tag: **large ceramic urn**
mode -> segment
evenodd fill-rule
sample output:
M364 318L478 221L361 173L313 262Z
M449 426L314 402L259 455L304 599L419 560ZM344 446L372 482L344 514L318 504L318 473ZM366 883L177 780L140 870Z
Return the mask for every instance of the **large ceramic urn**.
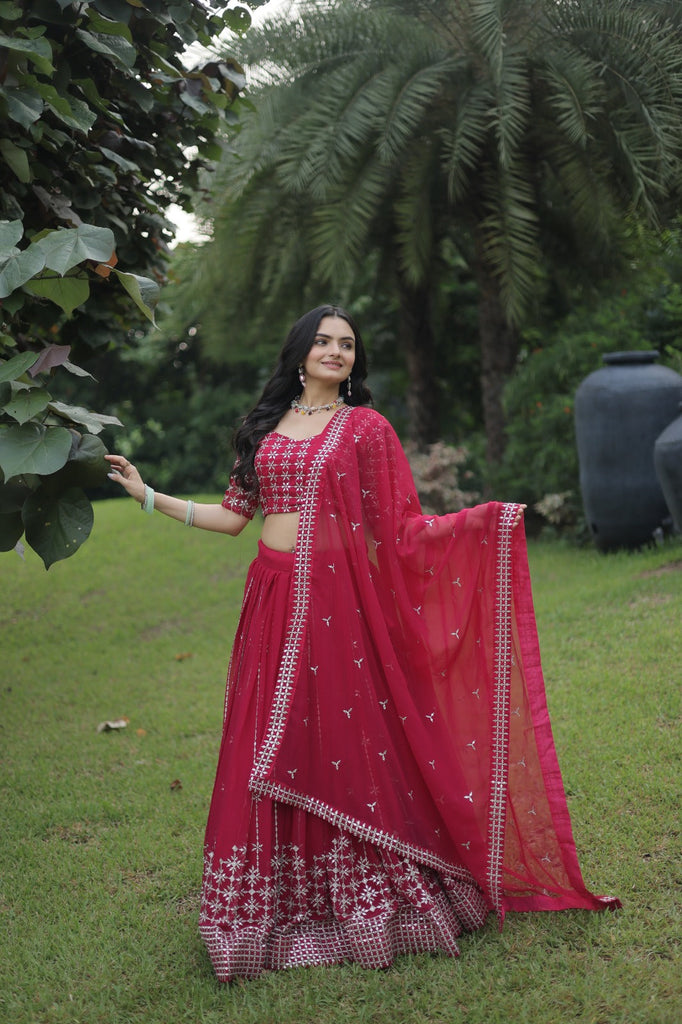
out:
M613 352L603 356L605 366L587 376L578 388L575 399L575 422L580 471L580 483L586 519L597 547L602 551L638 547L650 542L671 517L654 466L654 444L661 433L676 416L682 395L682 377L671 369L657 365L658 353L654 351Z
M654 446L654 460L657 477L672 517L676 532L682 534L682 403L679 409L680 415L667 426L657 439Z

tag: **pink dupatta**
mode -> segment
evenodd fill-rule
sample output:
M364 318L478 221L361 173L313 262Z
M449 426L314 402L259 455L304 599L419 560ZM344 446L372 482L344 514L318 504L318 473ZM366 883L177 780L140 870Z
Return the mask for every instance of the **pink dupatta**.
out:
M308 480L295 557L292 605L273 703L249 781L251 792L299 807L371 843L468 883L475 881L502 922L506 910L591 909L618 905L617 899L591 895L581 877L546 705L522 526L511 529L519 506L491 503L442 517L422 515L406 457L388 421L369 408L342 408L322 435Z

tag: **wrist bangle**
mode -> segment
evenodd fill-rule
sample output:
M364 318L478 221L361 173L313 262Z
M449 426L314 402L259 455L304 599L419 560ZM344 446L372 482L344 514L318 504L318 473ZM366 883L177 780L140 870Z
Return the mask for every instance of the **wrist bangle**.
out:
M193 500L188 500L185 521L185 526L192 527L194 522L194 512L195 506Z
M145 485L144 495L144 499L141 505L142 510L146 513L151 515L154 510L154 490L149 485Z

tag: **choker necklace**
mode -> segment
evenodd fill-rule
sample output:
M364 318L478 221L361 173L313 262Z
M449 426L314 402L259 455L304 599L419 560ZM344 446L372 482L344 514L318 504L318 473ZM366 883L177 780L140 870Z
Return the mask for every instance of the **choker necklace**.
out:
M344 404L344 397L340 396L332 402L323 405L313 406L308 406L301 403L300 398L294 398L291 402L291 407L294 412L303 415L312 415L319 412L324 412L334 410Z

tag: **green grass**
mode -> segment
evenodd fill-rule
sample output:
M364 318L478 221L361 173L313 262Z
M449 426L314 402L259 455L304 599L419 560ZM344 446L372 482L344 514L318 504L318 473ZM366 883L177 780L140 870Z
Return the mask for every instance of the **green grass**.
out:
M225 670L246 567L255 549L255 528L236 540L189 530L156 514L150 521L125 500L98 504L94 534L81 553L45 572L36 556L2 555L2 670L0 674L0 1020L5 1024L300 1024L464 1022L468 1024L616 1024L677 1024L682 1018L682 989L676 943L679 936L679 700L682 653L682 546L679 542L654 551L606 557L557 545L533 545L531 563L550 708L584 875L594 889L622 896L621 912L509 915L502 934L492 924L462 941L460 960L425 956L402 959L387 972L366 972L354 966L286 971L226 987L216 983L196 930L202 841L219 740ZM128 716L126 730L97 734L99 721Z

